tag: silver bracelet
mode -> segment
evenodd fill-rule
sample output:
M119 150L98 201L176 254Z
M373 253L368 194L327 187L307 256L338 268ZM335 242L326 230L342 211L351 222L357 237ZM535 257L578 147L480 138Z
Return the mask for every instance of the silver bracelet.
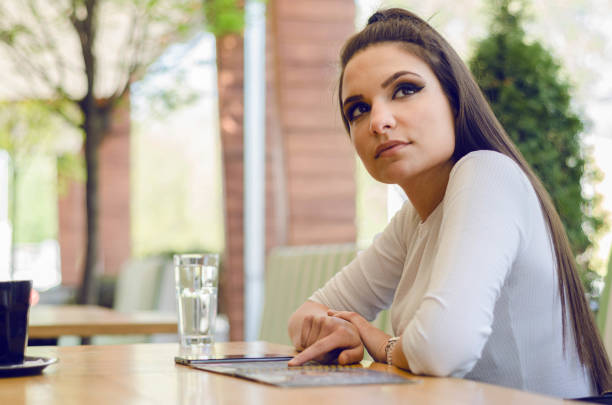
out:
M393 349L397 342L399 341L400 337L396 336L397 337L393 337L389 338L385 346L385 348L386 360L388 365L392 365L392 357Z

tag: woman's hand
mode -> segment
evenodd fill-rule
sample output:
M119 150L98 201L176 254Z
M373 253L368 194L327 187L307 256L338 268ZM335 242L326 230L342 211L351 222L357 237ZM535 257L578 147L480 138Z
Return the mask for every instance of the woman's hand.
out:
M367 320L357 313L346 311L335 311L330 309L326 312L329 316L346 320L356 327L362 340L371 356L376 361L386 363L386 358L385 347L388 340L391 336L370 324Z
M308 315L303 318L299 343L296 341L296 348L303 351L300 353L289 362L289 366L297 366L313 360L324 363L329 363L335 361L343 365L359 362L363 357L363 347L358 330L352 323L339 317L335 317L324 315Z

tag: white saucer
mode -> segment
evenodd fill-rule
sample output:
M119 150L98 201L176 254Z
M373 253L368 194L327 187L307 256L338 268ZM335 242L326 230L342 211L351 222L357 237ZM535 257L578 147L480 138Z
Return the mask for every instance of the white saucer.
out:
M8 365L0 365L0 378L7 377L13 377L31 375L41 373L44 368L58 361L57 358L34 357L30 356L25 356L24 363Z

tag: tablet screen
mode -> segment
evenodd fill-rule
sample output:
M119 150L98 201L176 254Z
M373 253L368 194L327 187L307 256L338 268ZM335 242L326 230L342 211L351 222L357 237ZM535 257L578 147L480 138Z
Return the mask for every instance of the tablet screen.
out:
M283 354L269 353L234 354L225 354L211 353L213 354L208 354L196 356L175 356L175 363L188 365L193 364L218 363L223 363L263 361L288 361L294 357Z

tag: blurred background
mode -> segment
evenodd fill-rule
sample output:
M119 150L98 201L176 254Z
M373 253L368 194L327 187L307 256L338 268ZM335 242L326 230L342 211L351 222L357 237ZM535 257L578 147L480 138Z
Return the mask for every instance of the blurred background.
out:
M261 306L261 292L248 290L262 283L266 253L275 246L351 243L366 247L402 203L401 192L371 180L355 156L340 119L336 99L339 49L346 38L361 27L377 7L402 6L414 11L441 32L471 68L501 120L553 195L570 235L588 293L596 310L612 245L611 219L612 203L612 81L607 72L612 71L612 3L606 0L463 0L459 1L277 0L260 1L200 0L149 1L145 0L3 0L0 9L0 279L32 277L44 303L77 302L112 306L115 282L125 270L141 263L168 263L175 252L222 252L220 310L229 320L229 339L253 338L244 308ZM248 224L253 197L255 202L255 232ZM247 157L253 151L260 164L251 167Z

